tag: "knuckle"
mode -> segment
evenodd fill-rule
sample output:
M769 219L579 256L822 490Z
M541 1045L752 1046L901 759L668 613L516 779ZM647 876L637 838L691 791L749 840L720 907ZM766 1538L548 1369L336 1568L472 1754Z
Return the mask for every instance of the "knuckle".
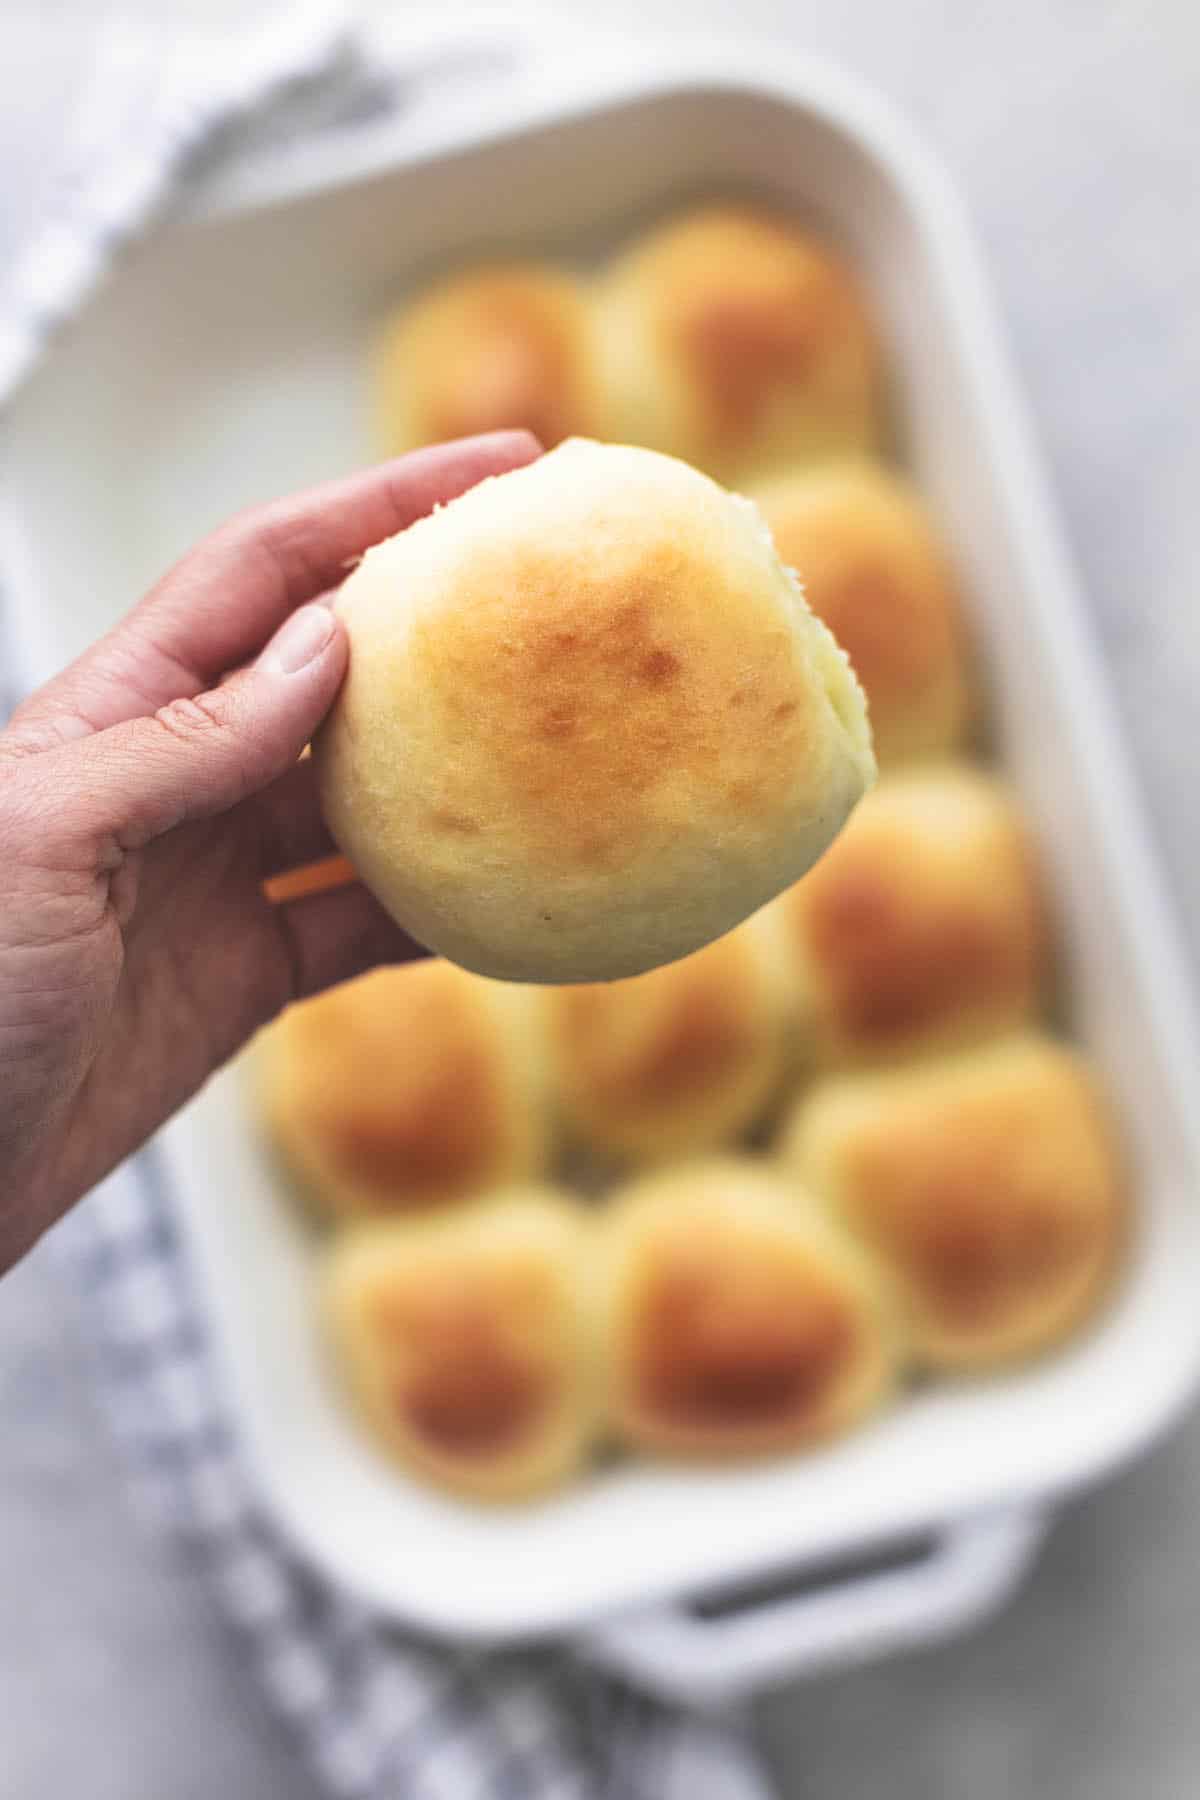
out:
M33 700L24 704L13 714L7 727L0 735L0 761L15 763L74 742L90 734L95 728L83 714L75 709L45 713L40 711Z
M304 519L295 517L290 509L276 507L247 521L251 543L284 596L290 596L300 588L309 589L320 585L318 564L312 553L311 533Z
M12 714L7 728L0 732L0 767L14 765L62 741L62 735L49 725L35 723L25 705Z
M199 738L206 738L223 729L226 723L222 706L216 694L202 694L195 697L180 697L157 709L153 716L156 725L173 738L191 744Z

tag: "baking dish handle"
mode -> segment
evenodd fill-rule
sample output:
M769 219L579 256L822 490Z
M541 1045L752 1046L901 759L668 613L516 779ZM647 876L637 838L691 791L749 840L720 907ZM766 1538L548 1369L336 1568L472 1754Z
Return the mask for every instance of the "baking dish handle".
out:
M1048 1525L1036 1511L1010 1511L971 1518L909 1552L897 1552L886 1568L832 1579L818 1569L806 1580L804 1591L781 1597L656 1610L624 1616L592 1630L578 1647L584 1658L625 1676L643 1689L686 1704L715 1707L738 1703L758 1690L788 1679L838 1670L890 1652L934 1644L968 1628L999 1608L1030 1568Z

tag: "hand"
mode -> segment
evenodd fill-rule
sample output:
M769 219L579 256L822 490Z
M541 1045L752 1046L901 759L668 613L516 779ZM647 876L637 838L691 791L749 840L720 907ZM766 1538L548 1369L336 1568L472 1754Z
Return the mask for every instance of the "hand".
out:
M343 628L318 597L336 585L355 556L482 478L533 459L537 443L524 433L503 433L428 450L233 519L179 563L115 629L21 706L0 738L0 1269L8 1266L76 1199L137 1146L283 1005L380 963L420 954L359 883L274 906L263 894L264 879L332 852L302 749L330 707L345 672L348 650Z

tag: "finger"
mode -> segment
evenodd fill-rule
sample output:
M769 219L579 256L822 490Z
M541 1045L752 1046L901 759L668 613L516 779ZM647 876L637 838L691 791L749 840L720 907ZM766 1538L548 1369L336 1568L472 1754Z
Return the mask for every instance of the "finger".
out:
M301 999L381 965L405 963L427 956L428 952L405 934L361 882L350 886L298 899L276 908L275 916L284 939L292 973L292 999Z
M262 875L271 876L297 869L333 855L337 848L321 813L312 758L305 757L289 769L258 797L257 809L262 820Z
M213 817L268 786L292 766L331 705L346 668L348 649L344 627L328 608L310 604L288 618L256 663L228 682L196 698L176 700L149 717L131 720L47 754L46 763L62 758L65 801L60 823L67 835L86 841L99 866L117 867L123 852L138 848L181 823Z
M180 698L192 698L216 683L224 672L254 655L291 610L341 582L349 565L370 546L399 531L484 478L531 461L540 453L537 441L527 432L500 432L425 449L236 516L190 551L122 622L15 712L10 727L15 742L35 751L139 717Z

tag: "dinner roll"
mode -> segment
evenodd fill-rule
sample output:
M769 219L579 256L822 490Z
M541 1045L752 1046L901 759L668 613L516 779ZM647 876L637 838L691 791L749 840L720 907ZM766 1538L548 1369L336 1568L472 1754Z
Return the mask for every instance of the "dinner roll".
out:
M943 1048L1004 1030L1026 1018L1040 997L1044 967L1044 922L1034 857L1015 798L1000 780L968 765L945 765L888 776L860 807L846 832L806 879L788 892L773 909L794 957L806 1043L817 1061L884 1058Z
M390 911L418 941L485 975L534 982L598 981L632 975L688 953L727 931L804 872L830 841L874 774L863 696L836 641L805 607L756 512L686 465L649 451L572 440L531 465L490 479L366 554L336 603L350 635L350 671L314 749L325 814L341 847Z
M334 1353L362 1416L380 1443L415 1471L460 1494L489 1499L515 1498L559 1483L580 1463L591 1441L597 1417L597 1357L583 1273L588 1222L563 1195L534 1189L517 1189L448 1214L359 1225L336 1238L326 1268L327 1314Z
M270 1138L321 1208L338 1216L408 1210L434 1205L539 1173L547 1157L547 1124L543 1098L544 1066L539 1019L529 991L472 977L450 963L432 960L401 967L385 967L291 1007L261 1035L256 1060L261 1113Z
M754 1123L775 1091L784 1072L788 1009L786 972L779 938L759 915L693 955L628 981L550 989L547 994L548 1049L552 1081L564 1114L576 1136L597 1151L619 1158L656 1159L712 1148Z
M604 435L600 381L591 314L579 283L569 273L533 264L501 264L465 271L440 282L395 314L380 337L373 369L378 438L384 454L500 428L527 427L549 448L571 434Z
M616 1197L601 1221L600 1255L610 1414L617 1431L631 1443L653 1452L719 1457L796 1447L845 1429L883 1399L892 1379L893 1349L882 1288L859 1253L806 1204L798 1189L759 1161L720 1158L643 1178Z
M808 604L832 631L848 655L867 697L875 747L881 766L954 749L963 741L970 713L967 653L955 580L929 517L918 495L895 476L862 460L782 475L754 492L782 560L798 572Z
M599 289L598 316L619 435L683 457L733 485L758 478L775 467L877 448L881 435L880 354L873 327L855 277L833 249L785 217L752 205L719 203L704 206L651 231L618 259Z
M1022 1035L934 1063L830 1079L802 1102L784 1138L785 1161L846 1225L885 1259L902 1291L914 1348L927 1364L948 1369L980 1367L1028 1354L1063 1337L1093 1308L1109 1281L1126 1231L1126 1193L1113 1127L1094 1078L1081 1057L1041 1036Z

